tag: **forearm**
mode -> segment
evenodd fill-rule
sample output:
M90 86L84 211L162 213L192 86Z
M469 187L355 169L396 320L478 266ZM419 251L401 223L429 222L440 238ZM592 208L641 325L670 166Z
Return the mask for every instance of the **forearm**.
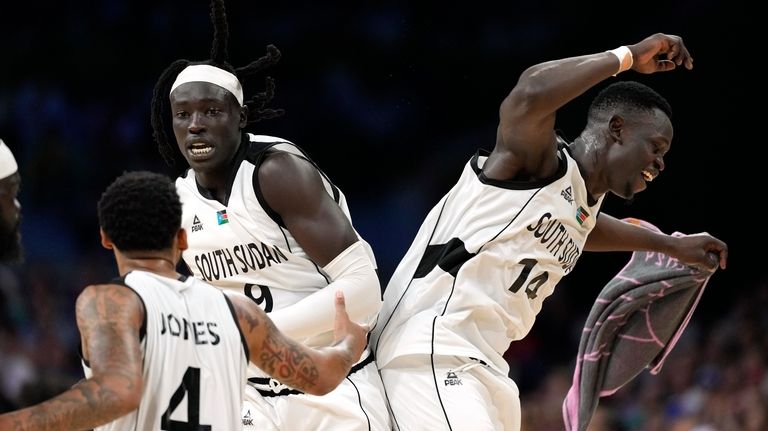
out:
M532 66L523 72L515 89L509 99L513 100L524 98L530 109L544 113L553 113L563 106L600 82L617 73L619 66L619 61L615 55L606 52L591 54L550 61Z
M595 227L588 237L585 246L585 251L653 251L669 253L672 238L668 235L661 233L627 222L618 219L602 212L598 218Z
M378 277L371 261L366 252L362 242L358 241L341 253L322 269L333 279L330 284L296 303L287 307L271 312L269 316L279 330L294 339L300 340L318 334L330 331L334 328L334 299L335 291L342 290L346 299L348 313L351 320L364 323L367 318L378 311L381 306L381 292Z
M0 429L5 430L25 431L30 430L40 431L57 430L84 430L91 429L109 422L126 414L136 409L138 405L138 398L130 396L122 389L126 386L118 382L108 383L95 378L82 381L63 393L49 400L36 405L6 414L0 415ZM135 402L126 400L135 398Z
M261 349L257 353L252 362L261 369L271 376L279 379L283 384L312 395L323 395L333 390L348 375L349 371L358 358L353 357L352 350L345 338L332 346L321 348L311 348L291 339L278 331L272 326L270 333Z

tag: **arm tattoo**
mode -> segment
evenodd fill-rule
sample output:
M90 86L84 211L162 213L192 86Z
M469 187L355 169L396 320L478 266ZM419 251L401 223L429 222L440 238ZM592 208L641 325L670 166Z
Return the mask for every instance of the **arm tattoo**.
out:
M319 377L318 367L309 355L304 352L304 347L278 333L277 329L271 321L267 321L267 333L261 351L256 354L260 359L259 367L283 383L290 386L303 388L315 386Z
M235 307L243 325L243 330L252 337L262 341L251 350L252 362L265 372L289 386L296 388L310 388L318 384L319 374L319 368L311 356L307 354L305 347L281 334L277 328L262 310L250 305L246 307Z
M139 298L127 288L109 285L87 287L77 300L77 320L84 345L84 355L89 361L94 375L90 378L79 382L70 389L52 399L16 412L0 417L0 428L19 430L86 429L102 425L128 413L136 408L142 387L142 358L138 337L144 311Z

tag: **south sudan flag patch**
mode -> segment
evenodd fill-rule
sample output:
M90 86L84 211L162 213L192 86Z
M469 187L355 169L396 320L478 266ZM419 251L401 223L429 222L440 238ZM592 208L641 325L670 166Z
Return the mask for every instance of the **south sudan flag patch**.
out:
M226 224L229 222L226 209L217 212L217 217L218 225L221 225Z
M583 225L584 221L589 217L589 214L583 207L579 206L576 212L576 219L579 224L579 225Z

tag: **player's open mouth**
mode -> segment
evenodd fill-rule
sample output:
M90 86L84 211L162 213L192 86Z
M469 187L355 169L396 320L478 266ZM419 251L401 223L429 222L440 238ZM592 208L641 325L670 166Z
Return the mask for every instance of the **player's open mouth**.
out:
M213 151L213 147L207 144L203 143L192 143L188 148L189 153L193 156L198 157L207 155Z
M646 182L652 182L655 177L655 176L651 171L647 170L643 170L641 174L642 174L643 178Z

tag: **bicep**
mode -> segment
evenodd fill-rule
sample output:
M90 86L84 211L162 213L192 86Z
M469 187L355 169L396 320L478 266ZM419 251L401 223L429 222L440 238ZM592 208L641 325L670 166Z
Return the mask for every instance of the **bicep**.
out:
M312 260L322 267L359 239L349 220L340 207L326 191L320 174L309 162L294 156L281 154L268 157L259 169L259 180L263 195L269 206L279 214L288 229Z

